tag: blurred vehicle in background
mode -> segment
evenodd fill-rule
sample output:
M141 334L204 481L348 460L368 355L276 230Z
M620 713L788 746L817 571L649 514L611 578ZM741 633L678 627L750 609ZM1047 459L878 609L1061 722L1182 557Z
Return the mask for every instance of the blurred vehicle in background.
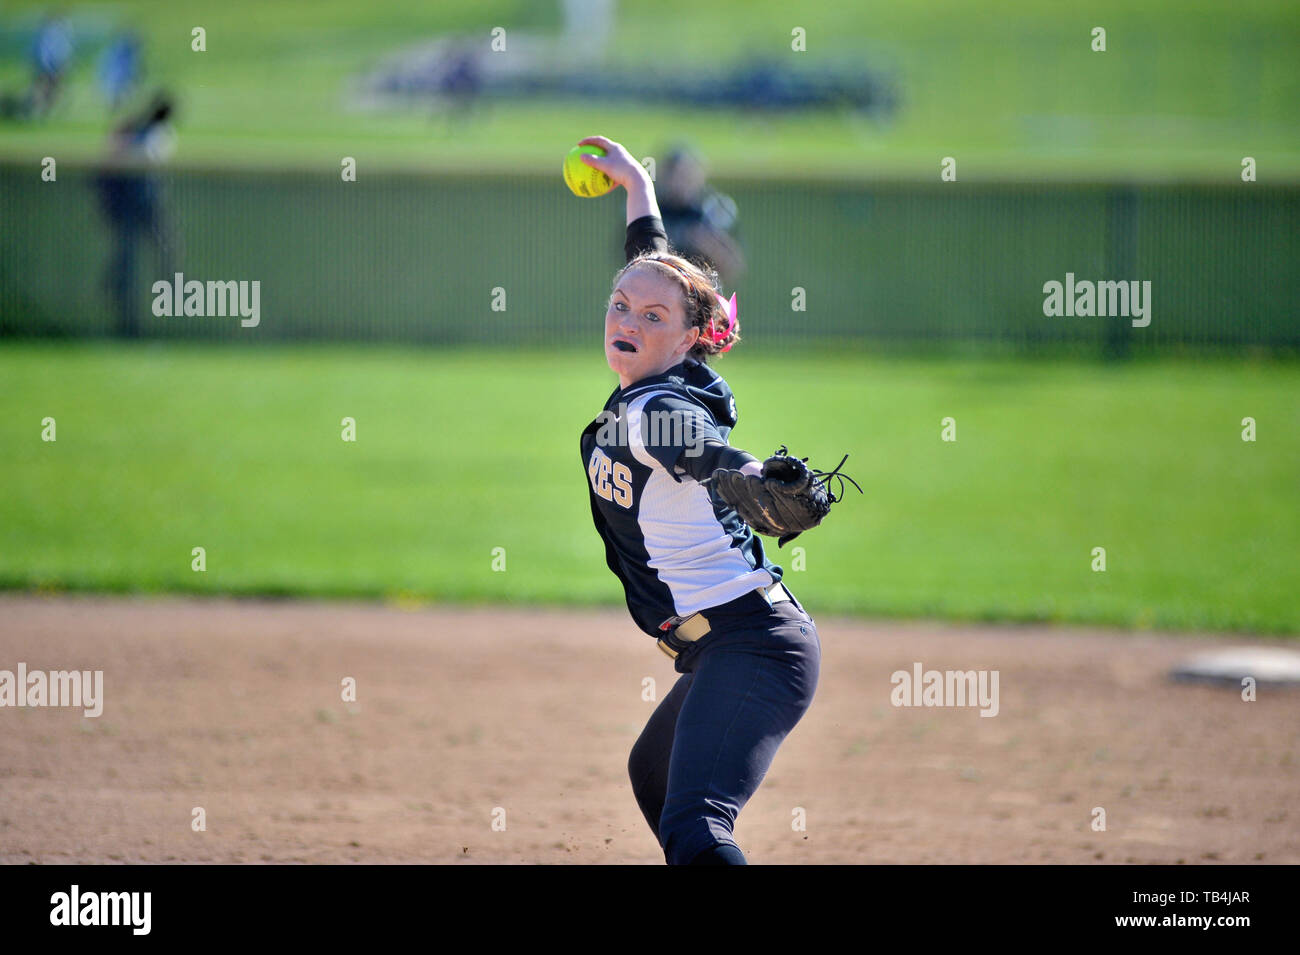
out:
M587 34L554 36L511 35L508 56L497 55L476 37L449 34L392 54L356 80L357 99L369 108L390 108L425 101L440 107L447 98L448 80L471 69L475 79L474 96L513 104L527 100L565 100L585 103L627 103L660 107L687 107L773 116L817 109L842 110L880 121L891 119L902 104L897 78L892 71L858 60L830 59L811 66L752 56L729 64L665 63L652 70L601 65L572 51L588 44Z

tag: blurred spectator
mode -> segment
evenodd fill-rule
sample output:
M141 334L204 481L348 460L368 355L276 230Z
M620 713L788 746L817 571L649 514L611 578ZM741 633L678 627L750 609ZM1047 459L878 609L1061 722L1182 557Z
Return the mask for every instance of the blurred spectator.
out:
M112 111L116 112L135 89L140 76L141 43L136 33L126 32L115 37L105 49L99 64L99 80L101 92L109 103Z
M449 52L438 80L438 89L446 106L449 125L455 126L465 121L470 117L474 104L482 89L482 79L477 50L472 46L452 46Z
M156 168L170 156L175 144L170 124L175 105L167 94L159 92L144 111L118 125L111 134L106 162L95 181L101 207L112 233L112 254L105 277L105 285L113 298L117 315L116 330L120 336L138 337L140 314L135 294L135 267L138 243L144 238L151 240L159 252L160 275L170 276L179 257L179 239L169 223L162 205L161 187Z
M61 14L52 14L45 17L34 36L31 51L33 74L32 86L28 94L27 115L32 118L40 118L48 113L61 91L64 79L73 51L72 29Z
M743 251L734 234L737 220L737 206L732 198L707 185L707 170L701 158L688 147L680 146L671 150L657 171L656 193L666 232L673 247L686 257L707 262L717 270L724 286L732 287L744 272L746 265Z

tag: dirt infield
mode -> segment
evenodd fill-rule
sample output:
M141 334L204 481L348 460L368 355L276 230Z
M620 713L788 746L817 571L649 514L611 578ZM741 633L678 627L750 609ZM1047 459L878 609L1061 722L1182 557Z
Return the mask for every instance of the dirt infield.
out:
M224 862L659 863L663 857L640 816L624 771L627 754L653 704L642 699L643 679L652 676L660 699L675 677L670 664L621 612L514 611L248 601L144 600L0 595L0 669L104 671L104 711L97 719L70 708L0 708L0 862ZM1168 667L1199 648L1261 641L935 624L866 624L818 617L825 659L816 703L779 753L765 784L740 817L736 839L754 863L911 862L998 863L1297 863L1300 856L1300 690L1262 690L1249 704L1235 688L1170 683ZM973 708L907 708L890 705L890 674L920 661L926 669L997 669L1000 712L986 719ZM356 679L357 703L340 700L345 677ZM193 808L205 811L207 831L191 831ZM1105 808L1106 831L1092 830L1093 807ZM491 827L496 807L505 809L505 831ZM797 807L806 811L806 831L792 828Z

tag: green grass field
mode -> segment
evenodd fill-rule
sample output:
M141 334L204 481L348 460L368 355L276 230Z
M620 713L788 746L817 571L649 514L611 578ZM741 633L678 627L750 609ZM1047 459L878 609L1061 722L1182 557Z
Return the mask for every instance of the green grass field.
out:
M23 588L385 597L404 600L618 604L622 600L591 525L577 434L600 408L614 382L599 353L369 349L358 347L262 348L187 345L73 346L8 342L0 350L0 441L5 449L0 492L0 586ZM856 353L740 351L718 364L738 394L742 418L733 442L762 455L784 441L826 468L850 451L847 469L863 485L825 523L779 553L788 570L793 546L802 546L806 568L787 577L813 612L1088 622L1138 627L1300 633L1300 504L1300 367L1292 363L1094 363L888 358ZM939 440L944 416L957 419L957 442ZM357 442L341 441L340 421L356 418ZM1241 440L1241 419L1256 418L1258 441ZM194 546L206 548L207 572L190 570ZM1107 572L1089 569L1096 546L1107 548ZM57 441L41 441L42 418L56 418ZM496 547L505 548L506 571L491 570Z
M350 105L350 83L389 54L447 32L486 38L495 26L518 38L560 35L560 3L516 0L431 4L407 0L356 4L342 0L230 0L221 4L161 4L145 0L71 6L88 37L132 25L146 36L151 81L165 83L183 98L177 163L199 165L276 165L337 170L340 155L356 156L361 168L556 169L567 146L596 130L624 141L642 157L685 135L696 142L722 176L799 173L804 176L937 178L940 156L956 156L961 179L1111 177L1237 181L1242 155L1257 158L1262 182L1300 178L1300 140L1293 109L1300 92L1300 8L1290 0L1146 0L1098 0L1082 10L1050 0L938 0L901 4L808 3L794 6L774 0L665 1L652 5L620 4L606 67L671 69L677 64L720 66L760 54L809 68L864 58L896 72L905 105L887 125L825 112L761 119L698 110L560 101L498 103L466 127L451 130L423 109L365 112ZM93 86L93 59L74 74L70 96L49 123L0 126L0 157L31 162L52 154L64 163L98 157L110 122ZM20 0L7 5L3 24L14 38L0 47L0 89L21 89L27 75L17 31L49 3ZM207 30L207 52L190 50L190 30L197 25ZM1091 30L1107 29L1107 51L1093 52ZM791 51L791 32L806 30L807 51Z

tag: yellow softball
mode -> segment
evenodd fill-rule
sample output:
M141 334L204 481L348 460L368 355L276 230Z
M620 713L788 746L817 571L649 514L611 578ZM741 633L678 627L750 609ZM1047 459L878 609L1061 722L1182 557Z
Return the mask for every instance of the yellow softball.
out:
M600 197L615 188L615 183L604 173L583 163L579 156L584 153L600 156L606 156L606 150L600 146L590 144L574 146L566 156L562 167L565 183L574 194L580 197Z

